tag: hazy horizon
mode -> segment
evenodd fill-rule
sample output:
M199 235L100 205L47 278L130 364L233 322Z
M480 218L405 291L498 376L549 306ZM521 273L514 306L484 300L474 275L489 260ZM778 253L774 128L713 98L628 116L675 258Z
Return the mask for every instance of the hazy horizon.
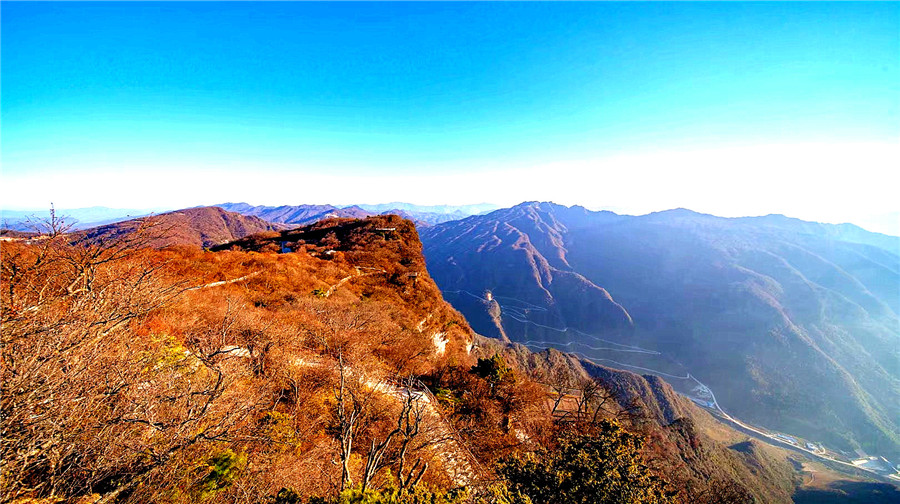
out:
M900 162L900 3L470 3L330 4L280 3L4 3L2 22L2 179L5 190L0 207L39 209L46 207L178 208L235 201L269 205L409 201L429 205L492 202L502 207L536 199L636 215L680 207L725 217L777 214L818 222L852 223L877 233L900 234L894 174Z
M56 208L57 214L66 218L65 211L89 211L94 210L116 212L133 212L135 217L143 214L137 212L156 213L162 213L189 208L221 205L229 203L245 203L252 206L265 206L269 207L311 205L329 205L341 208L345 208L354 206L367 207L389 206L394 203L426 208L451 207L493 206L493 209L477 213L485 213L529 202L524 201L511 205L499 205L489 202L484 202L454 205L450 204L421 204L397 201L378 203L362 203L336 204L327 202L321 203L281 203L261 204L245 201L234 201L226 202L221 202L205 205L190 205L182 207L162 207L134 209L130 208L117 208L94 205L90 207L72 208ZM867 231L891 236L900 237L900 211L885 215L881 222L882 228L872 228L853 222L846 221L838 222L828 222L805 219L800 220L838 225L849 224L857 226ZM684 207L662 208L641 213L629 212L620 208L608 207L593 207L576 204L563 206L581 206L591 211L610 211L620 215L641 216L661 212L683 209L703 214L707 213ZM0 218L6 219L2 216L2 212L13 212L17 214L32 213L37 216L49 213L49 208L0 208ZM781 215L788 218L800 218L791 215L769 213L749 215L724 215L708 214L716 217L731 218L748 218L763 217L771 215ZM80 218L80 222L91 223ZM546 202L560 204L554 201Z

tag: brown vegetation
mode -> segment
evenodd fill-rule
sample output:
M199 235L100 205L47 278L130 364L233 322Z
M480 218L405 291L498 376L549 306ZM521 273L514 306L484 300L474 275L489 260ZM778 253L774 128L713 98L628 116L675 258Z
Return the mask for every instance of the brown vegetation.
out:
M93 494L100 500L185 501L213 494L273 495L287 485L307 495L326 495L352 482L374 483L388 466L397 470L401 487L424 481L445 481L433 451L421 437L421 404L399 400L379 391L388 380L422 373L436 357L430 333L442 330L450 340L445 355L460 354L470 336L465 321L437 299L405 304L436 290L429 279L392 279L390 275L348 284L326 300L313 293L355 272L345 257L314 258L307 254L211 253L188 247L153 250L143 246L157 241L148 224L135 232L87 243L57 230L35 244L11 243L3 246L3 408L2 443L4 500L31 497L64 499ZM343 456L345 474L335 473L332 456ZM367 262L380 268L381 255L369 253ZM355 410L351 429L340 411ZM348 254L352 259L368 252L356 250ZM407 268L399 262L382 266Z

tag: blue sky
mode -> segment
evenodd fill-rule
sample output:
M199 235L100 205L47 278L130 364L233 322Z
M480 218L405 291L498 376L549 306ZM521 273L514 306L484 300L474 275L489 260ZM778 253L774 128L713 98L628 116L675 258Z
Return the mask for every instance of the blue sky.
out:
M507 204L536 199L637 213L680 206L721 215L754 215L776 212L813 220L866 222L900 210L890 176L900 161L900 13L899 3L396 3L2 3L1 80L3 186L26 186L29 191L3 192L3 207L89 206L176 207L239 200L258 204L349 203L403 200L423 204L491 202Z

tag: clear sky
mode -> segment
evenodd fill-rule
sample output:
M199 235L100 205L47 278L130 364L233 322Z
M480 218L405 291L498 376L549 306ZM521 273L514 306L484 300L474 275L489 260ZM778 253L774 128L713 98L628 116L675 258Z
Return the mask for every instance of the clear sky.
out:
M726 216L778 213L825 222L854 222L874 230L893 231L883 215L900 211L900 3L366 3L3 3L0 9L2 208L85 207L181 207L237 200L263 204L411 202L421 204L494 202L503 205L538 199L636 213L680 207Z

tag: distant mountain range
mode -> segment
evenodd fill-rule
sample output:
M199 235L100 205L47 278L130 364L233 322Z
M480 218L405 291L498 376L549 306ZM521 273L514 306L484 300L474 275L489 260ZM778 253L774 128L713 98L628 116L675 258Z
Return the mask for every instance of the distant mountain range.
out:
M75 211L59 211L56 216L65 218L79 234L93 240L104 240L134 231L147 219L152 218L164 235L152 241L156 246L175 245L192 245L208 247L240 239L249 235L266 231L277 231L310 224L327 219L340 218L362 219L376 214L357 206L339 208L331 205L255 206L244 203L226 203L219 206L190 208L169 212L154 214L140 210L119 210L100 207ZM459 207L424 207L397 202L399 208L383 211L382 215L395 214L413 221L420 226L467 217ZM49 213L22 217L23 221L7 229L27 231L31 229L27 220L44 219L50 217ZM74 216L85 220L103 217L108 219L94 224L77 220ZM127 214L119 218L109 217L127 211L138 215L132 216ZM447 210L455 213L428 212L420 209ZM474 206L480 208L487 205Z
M398 202L384 204L338 207L331 205L294 205L272 206L256 206L245 203L225 203L216 205L226 210L259 217L273 222L302 225L311 223L321 219L335 217L362 218L373 215L396 214L413 221L419 226L435 224L454 220L496 209L496 205L484 204L457 206L446 205L426 206Z
M359 204L358 206L368 211L382 213L391 210L401 210L411 212L417 212L447 214L476 215L489 212L500 208L498 205L487 203L464 205L419 205L402 202L390 202L392 203L374 204Z
M330 205L293 205L271 206L256 206L245 203L223 203L216 206L228 211L235 212L245 215L258 217L265 220L276 223L302 225L328 218L340 217L351 218L363 218L373 214L357 206L341 208Z
M534 349L549 347L575 352L600 364L658 374L684 393L705 385L715 394L709 399L740 419L847 450L858 449L895 458L900 452L900 238L868 232L855 226L819 224L778 216L726 219L679 209L636 217L530 201L521 205L420 230L429 270L449 301L464 314L478 333L525 344Z
M259 217L270 222L301 225L332 217L363 218L367 216L382 214L396 214L414 221L418 225L422 226L455 220L497 209L497 205L487 203L470 205L439 205L427 206L398 202L370 205L353 205L341 207L330 205L288 205L274 206L252 205L245 203L226 203L215 205L228 211ZM137 209L123 209L95 206L95 207L72 209L58 209L56 213L77 231L154 214L164 213L173 210L169 208ZM49 210L1 210L0 215L0 228L17 231L32 231L35 225L49 217Z

